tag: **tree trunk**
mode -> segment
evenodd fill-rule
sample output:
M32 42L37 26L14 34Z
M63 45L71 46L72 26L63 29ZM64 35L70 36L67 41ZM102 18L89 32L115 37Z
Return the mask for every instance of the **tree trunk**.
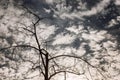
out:
M48 54L48 52L45 56L46 60L45 73L45 79L43 80L49 80L48 75L48 66L49 68L48 64L49 66Z

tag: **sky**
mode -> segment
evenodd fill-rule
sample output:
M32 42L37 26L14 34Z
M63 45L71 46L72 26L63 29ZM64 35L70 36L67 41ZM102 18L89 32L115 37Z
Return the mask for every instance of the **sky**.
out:
M72 12L71 13L70 7L64 7L64 3L60 4L56 4L60 1L56 0L46 0L46 2L43 0L25 0L24 5L32 11L34 12L41 17L47 17L49 18L43 20L38 24L37 31L38 36L42 46L45 48L45 44L44 41L48 41L47 48L50 53L55 56L55 55L64 54L73 54L78 56L82 56L88 60L92 65L97 66L98 66L103 63L105 65L101 65L100 67L105 69L107 71L103 73L105 74L109 80L119 80L120 75L119 74L116 70L119 69L119 57L120 57L118 48L117 50L116 48L117 46L117 42L116 37L111 34L106 30L102 29L95 29L96 25L94 23L97 23L95 22L94 21L92 26L90 25L83 25L87 23L85 18L83 17L90 17L98 14L103 11L104 13L104 9L110 2L110 0L103 0L94 6L91 7L91 9L87 9L86 6L87 3L82 3L84 4L78 3L82 5L80 6L83 11L77 11L76 9ZM30 34L28 34L20 28L22 27L26 27L23 25L30 26L31 26L32 22L35 21L33 17L35 16L29 14L23 9L17 7L12 4L12 0L11 1L11 3L9 3L7 8L6 9L1 6L0 7L0 17L2 16L4 17L0 19L0 37L4 35L4 41L0 40L0 46L6 46L10 45L10 39L14 39L10 36L13 36L15 41L15 42L11 43L11 45L16 45L17 43L22 44L22 43L29 44L35 46L36 46L36 44L33 37L32 38ZM21 80L22 78L22 74L28 69L32 67L28 66L32 64L28 62L24 62L26 63L18 63L19 67L18 68L18 73L16 74L14 70L10 69L11 73L6 73L10 71L6 68L0 69L0 73L5 73L5 75L9 75L9 78L14 78L15 74ZM85 75L77 76L69 74L68 75L67 80L87 80L88 77L90 79L88 80L92 80L90 73L86 72L89 70L85 70L86 74ZM23 51L21 54L36 62L38 60L37 55L35 57L34 53L36 52L32 51L27 50L25 55ZM96 72L96 70L91 68L90 70L93 75L91 76L95 79L99 77L100 78L102 78L100 74ZM64 64L62 60L58 61L58 62L62 64L62 65L68 63L66 58L65 57L64 62ZM83 62L82 62L75 67L78 67L81 65L87 67L87 65L83 65ZM115 5L120 5L118 0L116 0ZM39 74L37 70L33 73L38 74ZM59 80L63 80L64 79L60 76ZM16 64L13 62L8 62L11 64ZM115 76L116 77L108 78L111 76ZM35 74L32 74L27 76L28 77ZM112 61L116 61L116 65L114 62ZM81 72L81 69L77 70ZM11 66L15 68L17 67L13 66ZM96 74L99 76L94 76ZM35 77L37 79L33 79L35 80L39 79ZM33 28L27 27L31 29ZM111 20L115 21L114 19ZM57 78L56 80L58 80L58 77ZM19 31L19 33L16 32ZM56 7L57 9L54 8ZM118 15L117 18L119 17ZM102 59L100 58L103 57ZM6 58L5 61L7 60Z

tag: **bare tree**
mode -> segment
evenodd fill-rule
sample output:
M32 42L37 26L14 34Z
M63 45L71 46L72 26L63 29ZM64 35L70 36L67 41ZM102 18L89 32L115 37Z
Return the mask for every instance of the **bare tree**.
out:
M70 54L71 55L67 54L63 54L55 56L50 54L46 49L42 47L39 41L38 35L37 32L37 24L42 20L46 18L50 18L48 17L44 17L42 18L40 17L36 14L31 11L27 8L25 7L27 11L28 12L36 17L38 19L34 22L33 22L31 26L32 26L32 30L27 28L30 28L28 27L22 27L22 29L26 31L26 32L31 34L34 38L35 42L36 42L37 46L34 46L26 44L19 44L12 46L12 43L9 47L1 48L0 51L6 52L6 51L8 52L9 50L10 57L7 53L6 56L6 58L10 58L8 59L12 60L16 62L16 64L20 62L14 58L15 54L15 51L17 51L20 49L21 51L22 49L24 50L28 48L35 50L38 56L37 55L38 59L37 63L36 63L33 61L24 59L22 56L23 55L17 54L19 55L19 59L24 60L22 61L27 61L33 64L33 66L25 73L29 73L29 71L39 69L39 71L40 77L42 73L42 75L44 78L44 80L50 80L55 76L62 73L65 73L64 77L67 73L69 73L77 75L83 75L85 72L80 73L72 69L72 67L73 69L75 65L76 67L76 63L72 66L69 67L63 66L58 63L57 62L56 60L60 58L67 58L67 57L71 59L77 59L77 63L79 63L79 61L81 61L85 63L89 66L95 69L104 77L105 77L100 70L100 68L98 67L93 66L92 64L87 61L84 57L79 56ZM0 66L1 67L7 66L5 67L7 67L8 64L3 64L1 65ZM25 77L24 75L24 79L27 79L26 75ZM17 64L16 68L18 66ZM66 80L66 77L65 78Z

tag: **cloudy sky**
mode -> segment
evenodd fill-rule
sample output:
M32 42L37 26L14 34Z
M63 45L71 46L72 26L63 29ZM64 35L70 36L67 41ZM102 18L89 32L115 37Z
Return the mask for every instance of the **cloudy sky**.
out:
M44 42L47 41L47 48L51 55L67 54L81 56L88 60L92 65L97 66L102 65L99 67L104 68L105 72L103 70L103 72L107 77L110 80L118 80L120 77L119 73L115 70L120 70L119 63L119 50L117 47L119 46L118 39L117 31L112 30L107 30L115 27L117 27L113 25L118 25L120 18L119 12L120 0L114 0L116 1L112 4L112 0L96 0L96 2L94 2L87 0L78 0L79 4L77 7L73 4L72 3L66 7L65 4L65 0L23 0L23 5L36 14L40 17L48 17L44 19L37 25L37 33L42 46L42 47L46 47ZM0 47L19 44L29 44L35 46L36 46L36 44L33 37L29 34L22 30L21 27L29 26L28 28L32 30L31 26L32 22L36 22L36 18L32 15L30 14L22 8L15 5L20 5L21 3L20 4L16 3L13 3L13 0L9 0L11 2L7 3L8 0L3 0L0 3L0 40ZM22 80L22 74L26 72L26 70L30 68L29 66L32 65L28 62L21 63L19 63L18 73L15 73L15 71L11 69L11 73L7 73L10 71L6 68L2 69L1 67L0 72L0 74L4 73L5 76L9 75L9 78L13 79L15 75ZM87 69L85 71L85 75L78 76L69 74L67 76L67 80L88 80L87 77L90 80L99 78L98 80L102 77L99 73L96 72L96 70L91 68L90 71L93 75L90 74ZM36 53L35 52L31 50L32 51L26 51L27 54L21 53L23 55L28 57L28 55L31 60L36 61L37 57L32 53ZM67 65L68 61L65 58L64 62L66 63L61 63L63 62L62 60L58 61L62 65ZM38 70L33 73L26 76L29 77L35 76L34 74L39 74ZM59 80L64 80L61 73L61 76L59 76ZM83 65L82 61L81 63L76 66L82 68L78 65ZM38 80L38 77L35 77L34 80ZM11 64L16 64L13 62L8 62ZM92 76L96 74L98 74L98 76ZM83 70L79 68L80 72ZM113 7L117 6L117 8ZM86 64L85 67L86 68L87 68ZM3 77L1 74L0 76ZM57 80L58 80L58 76L57 79L55 78ZM114 62L115 60L116 64ZM8 80L8 78L5 79ZM108 8L113 8L111 9ZM72 60L71 63L72 65ZM22 68L27 68L25 69Z

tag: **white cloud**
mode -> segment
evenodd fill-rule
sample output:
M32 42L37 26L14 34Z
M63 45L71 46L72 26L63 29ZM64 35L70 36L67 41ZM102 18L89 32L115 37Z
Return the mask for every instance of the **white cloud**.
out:
M53 0L47 0L45 1L49 4L53 4Z
M120 5L120 0L115 0L116 2L115 3L116 5Z
M42 39L44 40L48 38L53 34L54 34L56 29L55 26L56 25L49 26L41 23L39 27L38 25L37 32L39 39L43 38Z
M72 19L77 18L83 19L80 17L85 16L89 16L94 15L100 12L105 8L103 7L106 7L110 1L111 0L104 0L99 3L94 7L90 10L83 11L81 12L82 11L78 12L69 13L67 10L69 8L62 8L66 10L64 12L63 10L61 14L58 14L60 17L64 19L65 17L68 18ZM83 4L83 6L84 6L84 5Z
M53 45L64 44L69 44L74 41L75 37L75 36L67 34L66 35L62 34L58 34L60 35L57 35L54 42L53 41Z
M80 27L78 27L74 25L65 29L76 34L78 34L82 32L83 31L85 30L83 30L84 26L80 25L78 26Z
M105 38L104 36L106 32L107 31L96 32L98 31L90 31L90 34L86 33L83 33L82 36L83 38L91 41L99 42Z
M98 13L104 9L105 6L106 8L107 4L111 1L109 0L105 0L101 1L98 5L97 3L97 6L93 7L91 10L79 13L82 15L89 16L90 16Z

